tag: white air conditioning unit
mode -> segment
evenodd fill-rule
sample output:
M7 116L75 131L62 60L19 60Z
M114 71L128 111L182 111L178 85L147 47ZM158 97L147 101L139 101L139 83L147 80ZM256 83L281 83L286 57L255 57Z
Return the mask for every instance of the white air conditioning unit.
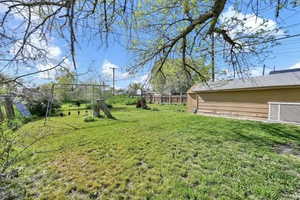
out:
M269 121L287 122L300 123L300 103L286 102L269 102L269 110L268 117Z

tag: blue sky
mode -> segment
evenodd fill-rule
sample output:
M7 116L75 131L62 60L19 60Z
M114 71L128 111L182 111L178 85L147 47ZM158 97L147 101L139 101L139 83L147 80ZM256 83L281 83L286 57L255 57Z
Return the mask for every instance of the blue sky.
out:
M98 77L100 74L107 84L112 84L112 72L109 67L117 67L117 82L116 84L117 88L126 88L131 82L142 82L146 80L149 69L149 65L133 76L129 76L125 69L132 61L132 57L121 42L125 41L110 41L107 48L105 44L99 49L99 40L87 42L85 36L81 36L78 38L79 44L77 51L77 60L78 72L79 74L84 73L90 70L89 76ZM267 67L267 72L275 68L276 70L294 67L300 67L300 37L296 37L290 39L282 40L281 45L272 49L273 51L272 56L266 58L265 62L256 68L252 70L252 75L254 76L262 74L262 66L264 63ZM280 17L276 19L274 17L274 10L265 10L262 12L263 16L258 16L261 18L272 20L276 26L280 27L289 34L295 34L300 33L300 14L299 9L297 10L282 11ZM57 38L52 38L49 50L49 54L56 58L62 57L67 51L63 45L62 41ZM219 71L230 67L225 64L221 56L217 56L216 66ZM43 83L49 81L49 79L43 79L52 73L48 74L37 75L37 77L30 77L29 79L37 81L39 83ZM245 9L238 13L241 17L253 14ZM36 69L43 69L50 66L48 64L39 64ZM223 14L227 14L232 12L232 7L228 7ZM6 8L0 8L0 12L4 10ZM82 79L87 78L87 76L82 76ZM69 59L66 65L70 65Z
M82 49L81 54L79 60L79 65L85 69L88 64L92 60L96 61L94 67L99 70L99 73L103 72L103 65L106 61L118 67L118 71L119 75L117 85L120 88L125 88L130 83L136 81L140 81L145 80L147 73L147 69L135 75L135 78L122 78L122 74L125 73L125 69L130 63L131 57L128 51L121 45L117 42L110 44L108 48L97 49L96 47L90 46ZM266 73L267 73L275 68L276 70L299 67L300 69L300 37L296 37L288 39L281 40L281 45L271 49L273 52L261 65L256 68L252 69L252 76L262 75L262 65L265 64L266 66ZM274 17L274 10L270 10L266 12L263 12L265 16L259 16L262 18L271 20L275 22L278 27L283 27L282 30L287 32L287 34L295 34L300 33L300 14L299 10L282 11L280 17L276 19ZM225 64L221 56L217 56L216 67L220 70L225 68L229 68L229 66ZM243 11L242 10L241 14L251 14L251 12ZM230 12L230 6L225 12ZM110 84L112 82L107 82Z

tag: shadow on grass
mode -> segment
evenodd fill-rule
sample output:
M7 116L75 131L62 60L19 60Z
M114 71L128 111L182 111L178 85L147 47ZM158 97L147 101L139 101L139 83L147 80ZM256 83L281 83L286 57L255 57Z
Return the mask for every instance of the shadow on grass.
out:
M235 121L230 123L231 125L227 126L229 131L231 132L230 136L231 135L236 141L248 143L250 142L256 145L261 146L272 146L280 144L293 143L300 144L300 130L299 128L286 125L270 123L254 122L239 122Z
M204 133L204 136L201 136L202 139L207 139L210 136L220 137L224 141L234 141L257 146L265 146L272 147L275 145L293 143L300 146L300 127L295 126L291 125L272 123L267 123L250 121L232 120L233 119L215 118L212 121L212 117L205 117L200 120L202 121L197 120L193 121L192 126L188 129L196 129L191 132L199 132ZM206 138L206 134L208 137Z
M127 107L113 107L111 110L112 112L117 111L131 111L131 109Z

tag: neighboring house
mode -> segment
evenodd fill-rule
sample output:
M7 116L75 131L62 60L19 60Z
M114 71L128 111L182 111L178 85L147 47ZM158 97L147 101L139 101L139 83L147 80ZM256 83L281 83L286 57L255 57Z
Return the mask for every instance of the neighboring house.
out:
M271 74L271 75L232 80L203 83L194 85L188 92L188 111L197 113L230 116L242 118L264 120L268 119L278 121L287 121L300 123L300 71L298 70L288 71L284 70Z

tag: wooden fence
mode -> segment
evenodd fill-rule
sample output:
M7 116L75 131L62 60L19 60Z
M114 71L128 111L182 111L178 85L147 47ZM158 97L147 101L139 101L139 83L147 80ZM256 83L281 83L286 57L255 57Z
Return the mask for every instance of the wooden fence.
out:
M144 95L145 98L148 103L163 104L186 104L187 102L187 96L185 95Z

